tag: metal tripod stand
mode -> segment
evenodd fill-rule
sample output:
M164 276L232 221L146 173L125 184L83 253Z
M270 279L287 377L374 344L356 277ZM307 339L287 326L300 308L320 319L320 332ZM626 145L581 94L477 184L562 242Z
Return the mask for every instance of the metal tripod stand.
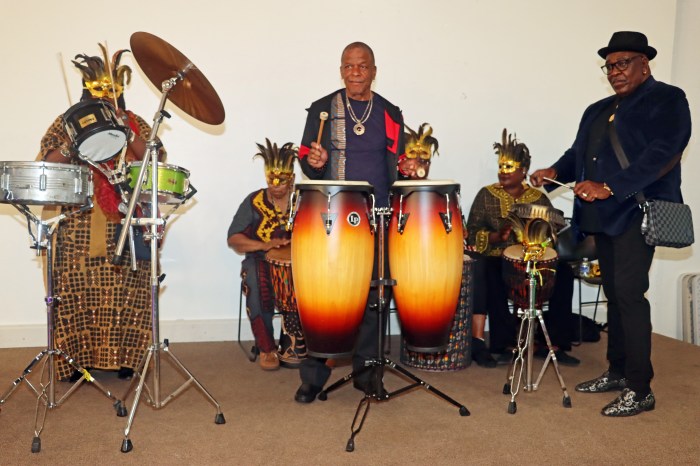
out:
M359 403L351 425L351 435L346 445L346 452L354 452L355 444L355 438L360 432L368 414L371 402L388 401L394 396L415 388L421 386L458 408L460 416L467 416L471 414L466 407L411 373L388 358L383 357L385 334L383 325L384 317L388 303L385 296L385 286L393 286L396 282L384 276L385 271L384 236L387 225L385 219L391 215L391 208L375 208L375 215L380 218L377 226L378 242L378 278L371 283L378 288L378 301L376 307L378 336L377 357L366 361L364 367L347 375L320 392L318 398L323 401L327 400L327 394L339 388L357 376L371 370L372 379L369 385L371 389L365 395ZM383 387L383 378L386 367L410 379L413 383L391 392L386 392Z
M12 204L27 218L29 234L34 239L32 248L36 248L38 256L45 248L47 264L47 295L45 299L47 318L47 348L41 351L29 364L18 378L13 381L9 389L0 398L0 408L17 388L24 382L36 395L37 399L35 416L34 433L31 448L32 453L38 453L41 449L41 440L40 435L43 430L48 410L59 407L84 381L90 383L99 389L102 393L113 401L118 417L127 415L121 408L121 402L89 373L87 369L78 364L69 354L55 347L54 339L55 297L53 293L53 251L52 240L56 229L61 221L68 216L87 211L93 207L92 202L88 204L73 212L59 215L51 219L43 221L30 211L27 206L19 204ZM54 357L61 357L76 371L82 375L57 402L56 400L56 378ZM42 360L41 373L37 385L32 384L29 378L34 369ZM32 231L32 223L36 228L36 236Z
M529 305L527 309L518 309L517 312L521 319L517 342L507 381L503 388L503 393L512 395L507 410L509 414L515 414L517 410L515 398L519 392L521 383L525 374L525 384L523 388L526 391L535 391L538 387L550 361L552 362L559 382L564 395L562 402L564 407L568 408L572 406L570 397L567 391L543 317L541 309L536 309L536 303L537 281L540 276L536 268L536 260L528 260L526 271L528 275L528 293ZM540 325L547 343L548 353L539 373L537 380L533 383L534 342L538 321Z
M123 225L150 225L150 233L143 236L150 240L152 343L136 371L129 392L137 381L134 400L129 415L122 442L121 451L125 453L133 450L133 444L129 436L130 431L140 399L145 389L147 402L154 408L159 410L193 383L216 408L215 424L225 424L225 418L218 403L206 389L179 360L169 349L169 344L166 338L161 344L159 332L159 301L160 283L163 277L158 274L158 243L163 236L158 227L164 227L165 221L158 213L158 154L156 136L163 118L167 114L163 109L169 93L188 71L183 69L174 77L163 81L161 102L154 118L153 129L146 144L147 149L128 208ZM161 369L160 351L168 355L172 361L187 377L184 383L165 399L161 398L160 374ZM151 177L151 201L150 218L137 218L133 217L146 174L149 169ZM112 262L118 264L121 260L121 254L125 245L129 228L122 228ZM154 385L152 391L145 383L150 365L153 366L152 380ZM128 391L123 400L128 398Z

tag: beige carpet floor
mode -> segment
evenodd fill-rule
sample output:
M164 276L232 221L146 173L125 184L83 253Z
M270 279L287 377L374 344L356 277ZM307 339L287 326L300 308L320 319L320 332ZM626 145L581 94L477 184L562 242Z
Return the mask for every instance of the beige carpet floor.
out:
M48 411L39 453L31 453L36 398L24 383L0 407L0 465L46 464L110 464L372 465L531 464L536 465L597 464L700 464L700 348L654 334L653 358L656 374L653 386L658 402L655 410L632 418L606 419L598 412L615 394L583 395L572 390L575 384L604 372L605 341L584 344L571 352L582 360L580 367L561 367L574 406L568 410L562 406L562 392L551 366L537 390L517 395L517 414L507 413L509 397L502 394L508 366L486 369L473 365L461 371L436 373L408 368L413 373L467 407L472 415L462 418L457 408L420 387L383 402L371 402L368 416L351 453L345 451L353 417L362 395L349 384L330 394L327 401L301 405L292 400L299 381L296 369L262 372L256 364L248 362L236 342L172 343L170 349L221 404L227 424L214 424L216 409L194 385L157 410L140 401L129 435L134 451L120 452L127 418L116 417L111 401L92 385L83 384L59 406ZM41 348L0 349L0 396L7 390ZM184 379L161 351L160 400L166 399ZM131 410L134 396L127 383L112 373L95 371L93 375L121 399L128 393L127 405ZM384 384L392 391L405 385L404 380L388 369ZM348 365L335 368L331 382L348 373ZM56 386L57 399L71 386L63 381ZM391 360L399 361L395 343ZM155 396L155 386L149 377L150 393ZM38 377L39 364L32 377Z

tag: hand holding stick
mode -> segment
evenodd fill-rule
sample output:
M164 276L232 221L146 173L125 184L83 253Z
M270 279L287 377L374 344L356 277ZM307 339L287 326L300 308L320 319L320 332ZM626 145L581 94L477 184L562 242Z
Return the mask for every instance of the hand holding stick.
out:
M328 119L328 113L326 112L321 112L319 116L320 120L320 125L317 137L316 143L320 146L320 143L323 131L325 121Z
M575 189L574 188L566 184L564 184L553 179L547 177L543 177L544 180L558 185L569 189L571 190Z

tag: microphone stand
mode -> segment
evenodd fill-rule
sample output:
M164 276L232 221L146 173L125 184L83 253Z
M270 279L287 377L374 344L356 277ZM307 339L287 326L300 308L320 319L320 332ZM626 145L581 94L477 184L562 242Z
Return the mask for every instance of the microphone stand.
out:
M216 408L215 424L225 424L225 418L219 404L200 382L192 374L170 351L168 339L160 343L159 326L159 301L160 283L165 275L159 275L158 264L158 243L162 237L159 227L165 225L165 219L159 216L158 207L158 155L156 138L163 116L170 116L164 109L168 95L179 81L183 80L190 67L186 67L174 77L162 82L162 95L158 109L155 114L153 128L146 144L146 152L123 222L125 226L120 233L112 263L119 264L122 259L121 255L125 245L130 225L150 225L150 232L144 236L150 239L151 295L151 309L152 343L134 374L134 378L129 389L137 382L134 399L129 415L121 447L122 452L127 453L133 449L133 444L129 436L131 428L139 402L145 387L147 403L156 409L160 409L186 389L189 385L194 384ZM161 371L160 351L168 355L177 367L187 376L187 380L165 399L161 399L160 375ZM151 201L150 218L133 218L137 202L138 202L148 166L151 171ZM152 380L154 385L152 390L145 384L148 371L152 363L153 369ZM123 400L128 398L128 391Z

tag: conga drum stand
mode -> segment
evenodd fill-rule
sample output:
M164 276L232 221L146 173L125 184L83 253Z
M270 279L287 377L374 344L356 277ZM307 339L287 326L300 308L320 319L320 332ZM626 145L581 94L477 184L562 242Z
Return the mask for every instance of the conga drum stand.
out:
M130 410L121 447L121 452L128 453L134 448L129 435L138 405L145 388L147 402L155 409L161 409L193 383L216 408L215 424L225 424L225 418L219 404L207 390L169 349L169 340L160 341L159 328L159 303L160 283L165 275L159 275L158 246L166 220L158 214L158 160L157 133L164 116L169 116L164 107L169 96L173 97L173 101L190 115L207 123L220 123L223 118L223 108L218 112L218 106L211 104L210 110L201 104L200 100L212 100L215 96L220 106L220 101L204 76L188 59L165 41L145 32L136 32L131 37L131 48L137 61L154 85L161 85L162 93L159 107L155 114L151 133L146 143L146 152L128 207L124 221L124 226L149 225L150 232L143 236L150 239L150 259L152 342L134 374L131 386L124 399L128 398L130 390L136 384L134 400ZM177 368L188 378L166 398L161 398L161 352L168 356ZM150 218L133 218L148 168L150 167L151 181ZM112 263L120 263L129 228L123 228L119 237ZM152 390L145 384L148 371L153 366ZM176 90L176 84L186 81L184 86ZM169 76L160 82L160 76Z
M536 308L536 298L537 282L540 276L536 269L536 260L527 260L528 294L529 305L527 309L518 309L517 311L521 319L517 341L517 348L513 350L514 354L507 381L503 388L503 394L510 394L511 398L507 410L509 414L515 414L517 410L516 397L525 376L525 382L523 387L524 391L533 391L537 390L550 361L552 362L559 382L564 395L562 402L564 407L568 408L572 406L570 397L567 391L542 314L542 310ZM537 378L533 384L534 341L538 321L542 329L548 349L548 353Z
M371 375L374 379L370 385L374 391L367 393L359 403L351 425L351 435L346 445L346 452L353 452L355 444L354 439L360 431L368 414L371 402L388 401L394 396L421 386L458 408L460 416L467 416L471 414L466 407L387 358L383 357L383 351L385 340L385 333L383 328L384 316L388 303L385 297L385 287L395 285L395 281L385 277L384 248L385 248L384 235L387 226L385 218L391 215L391 208L375 208L375 215L380 218L376 228L379 243L378 254L378 278L372 282L372 286L376 286L378 290L378 297L376 307L376 314L378 334L377 358L365 361L364 367L347 375L320 392L318 398L323 401L327 400L327 394L339 388L359 375L371 370ZM386 392L383 388L383 379L386 368L396 372L411 380L410 384L391 392Z
M36 395L37 399L35 416L34 435L31 447L32 453L38 453L41 449L41 442L40 435L43 430L48 410L59 407L83 382L91 383L99 389L104 395L113 400L119 417L127 414L120 409L121 402L83 367L79 364L67 353L55 347L54 336L54 323L55 313L54 305L57 298L53 293L53 235L60 221L69 216L86 211L92 208L92 202L73 212L60 215L48 220L43 221L30 211L27 206L19 204L12 204L27 218L29 233L33 240L33 247L39 256L42 249L46 249L47 271L47 295L45 299L47 318L47 348L40 352L29 364L18 378L13 381L11 387L0 398L0 408L17 388L24 382ZM56 378L54 358L61 357L76 371L82 375L57 402L55 386ZM43 359L41 374L37 385L32 384L29 378L34 369ZM32 231L31 224L36 226L36 236Z

